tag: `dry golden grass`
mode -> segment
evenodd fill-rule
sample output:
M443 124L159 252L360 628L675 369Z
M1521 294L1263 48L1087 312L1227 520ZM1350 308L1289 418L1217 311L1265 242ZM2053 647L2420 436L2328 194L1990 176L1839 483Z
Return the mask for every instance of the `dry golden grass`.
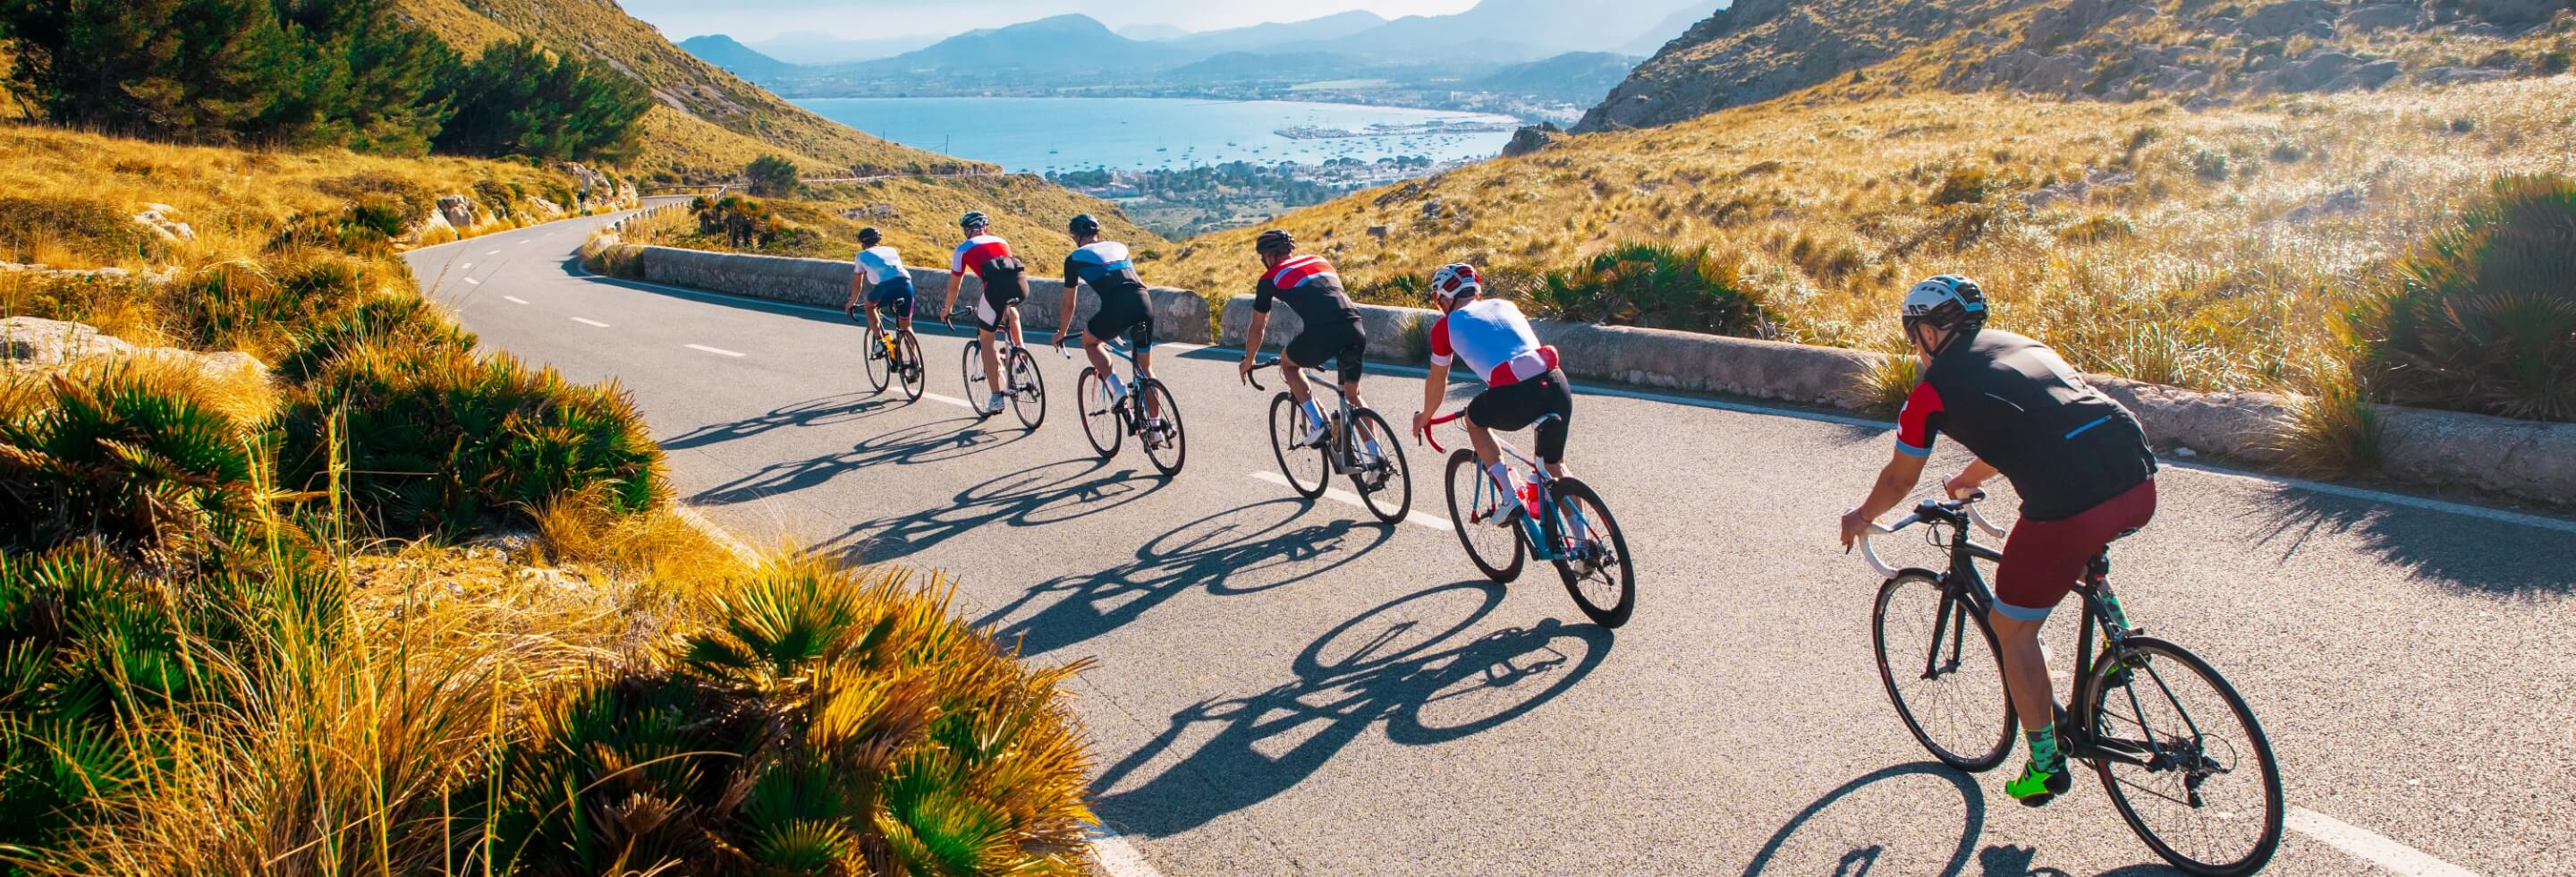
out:
M1171 252L1172 243L1132 222L1116 207L1024 175L923 180L906 176L872 183L815 186L803 197L754 199L807 233L759 252L775 255L838 259L850 259L859 248L855 236L862 227L878 227L887 244L902 250L910 266L945 268L951 249L963 239L954 220L969 210L982 210L993 218L993 232L1012 242L1016 252L1042 276L1048 276L1074 248L1064 226L1073 215L1089 212L1101 221L1106 238L1126 242L1141 255ZM624 242L715 250L728 250L722 235L699 235L695 219L684 211L674 211L647 222L627 224ZM891 216L878 216L880 205L891 209Z
M1892 306L1911 280L1943 272L1979 278L1997 304L1996 324L2059 345L2079 367L2190 387L2283 387L2293 367L2340 346L2325 321L2381 263L2437 227L2498 173L2576 171L2576 76L2433 90L2277 99L2196 114L2162 103L2061 103L1994 94L1945 94L1821 104L1781 99L1665 128L1584 136L1535 155L1484 162L1425 181L1421 195L1374 203L1389 191L1367 191L1277 220L1361 286L1463 260L1505 270L1551 270L1625 240L1742 253L1754 292L1784 317L1788 337L1812 343L1894 351L1898 342ZM1195 238L1150 277L1222 298L1248 289L1256 271L1248 229ZM1451 209L1425 220L1424 204L1436 198ZM1932 204L1946 186L1960 203Z

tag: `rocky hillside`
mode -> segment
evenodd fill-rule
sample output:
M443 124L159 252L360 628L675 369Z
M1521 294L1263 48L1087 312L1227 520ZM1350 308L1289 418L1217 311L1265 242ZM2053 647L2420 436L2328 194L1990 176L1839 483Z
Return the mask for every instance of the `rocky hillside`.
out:
M2571 44L2552 30L2576 0L2153 0L1918 0L1901 4L1866 0L1744 0L1700 23L1634 72L1577 126L1579 133L1664 125L1821 86L1820 97L1885 98L1927 87L1962 90L1997 88L2052 97L2124 101L2166 97L2202 105L2273 93L2375 89L2399 80L2435 85L2564 71Z

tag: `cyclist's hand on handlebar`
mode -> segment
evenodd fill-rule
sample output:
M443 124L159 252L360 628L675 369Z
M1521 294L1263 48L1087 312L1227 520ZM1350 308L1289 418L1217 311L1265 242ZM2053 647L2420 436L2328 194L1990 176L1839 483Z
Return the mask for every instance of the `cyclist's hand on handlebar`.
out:
M1846 512L1841 518L1840 527L1841 544L1848 554L1857 540L1863 535L1874 522L1870 518L1862 516L1861 511L1856 508Z
M1249 354L1241 360L1238 367L1239 381L1245 383L1250 383L1252 373L1259 367L1254 356Z
M1417 438L1417 444L1421 437L1426 437L1429 432L1431 417L1431 412L1418 412L1413 416L1412 431Z
M1967 499L1982 494L1981 488L1983 481L1968 481L1968 473L1963 472L1944 481L1944 495L1951 500Z

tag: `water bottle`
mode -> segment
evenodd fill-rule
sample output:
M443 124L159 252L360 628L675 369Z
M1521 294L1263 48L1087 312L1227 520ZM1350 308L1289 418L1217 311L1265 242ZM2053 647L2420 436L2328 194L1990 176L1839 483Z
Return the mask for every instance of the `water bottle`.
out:
M1519 498L1524 507L1529 513L1534 521L1541 516L1540 490L1538 484L1534 481L1523 483L1520 490Z

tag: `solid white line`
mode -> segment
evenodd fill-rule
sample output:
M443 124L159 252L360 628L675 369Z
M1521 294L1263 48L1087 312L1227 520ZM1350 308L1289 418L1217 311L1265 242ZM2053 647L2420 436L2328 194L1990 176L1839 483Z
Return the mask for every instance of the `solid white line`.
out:
M1105 872L1113 877L1163 877L1162 873L1149 862L1139 851L1116 832L1103 826L1094 828L1091 833L1093 855Z
M569 318L573 321L600 328L608 328L609 324L580 317Z
M723 356L739 358L747 356L747 354L696 344L688 344L684 347L704 352Z
M1403 522L1443 533L1451 532L1451 526L1445 522L1435 522L1425 517L1425 513L1418 509L1413 509L1404 517ZM1336 488L1327 488L1324 497L1349 505L1366 509L1365 501L1358 495ZM1287 477L1279 473L1265 471L1248 473L1250 477L1283 487L1294 489Z
M2308 809L2293 806L2287 809L2285 821L2287 827L2391 872L2408 877L2476 877L2475 873L2429 855L2397 841Z
M974 408L972 404L965 400L936 393L925 393L922 398L959 407Z
M2443 512L2492 521L2576 534L2576 521L2571 521L2401 494L2311 481L2284 476L2248 473L2204 464L2159 457L2159 463L2164 466L2189 470L2203 475L2274 484L2366 501L2430 511Z
M526 305L530 303L528 301L514 296L509 296L505 295L504 298L509 301L517 304Z

